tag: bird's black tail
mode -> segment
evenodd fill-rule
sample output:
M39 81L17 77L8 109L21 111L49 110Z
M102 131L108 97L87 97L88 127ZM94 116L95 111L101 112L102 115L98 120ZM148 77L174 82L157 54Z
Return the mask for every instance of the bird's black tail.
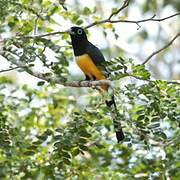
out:
M124 135L121 125L120 121L117 119L119 119L118 116L118 112L117 107L115 101L114 95L112 95L111 100L107 101L106 99L106 105L110 108L112 108L113 105L114 107L114 109L112 111L113 121L114 127L116 134L116 136L118 143L124 139Z

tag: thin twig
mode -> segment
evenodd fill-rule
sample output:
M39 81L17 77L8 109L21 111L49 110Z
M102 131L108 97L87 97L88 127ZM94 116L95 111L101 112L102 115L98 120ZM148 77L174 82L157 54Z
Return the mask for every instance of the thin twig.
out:
M14 67L12 68L1 70L0 69L0 73L2 73L14 70L20 68L18 67Z
M141 64L143 65L147 63L153 56L159 53L167 48L171 45L172 45L175 40L180 36L180 34L179 32L176 36L171 39L171 41L170 41L161 48L159 50L155 51L147 57L143 63Z

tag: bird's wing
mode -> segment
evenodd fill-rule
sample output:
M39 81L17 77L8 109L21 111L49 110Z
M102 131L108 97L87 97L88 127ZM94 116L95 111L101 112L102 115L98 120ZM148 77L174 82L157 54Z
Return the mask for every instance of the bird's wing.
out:
M91 43L89 41L87 48L86 47L86 52L91 58L94 63L100 70L105 77L108 77L109 75L109 73L105 67L105 59L103 55L99 49Z

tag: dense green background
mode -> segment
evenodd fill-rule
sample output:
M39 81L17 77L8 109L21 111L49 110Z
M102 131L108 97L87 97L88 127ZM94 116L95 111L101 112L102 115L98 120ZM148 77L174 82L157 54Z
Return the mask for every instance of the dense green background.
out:
M40 79L36 86L30 86L29 79L23 84L19 84L17 79L12 77L7 78L5 74L0 77L0 179L111 179L170 179L175 180L180 178L179 124L180 118L180 85L159 80L149 80L153 79L179 79L180 73L175 67L179 67L180 54L178 50L179 44L167 49L151 60L145 66L141 64L145 56L142 48L145 43L154 43L161 48L168 40L166 29L157 23L159 34L153 35L149 33L149 29L142 27L138 30L134 28L135 34L129 37L128 43L138 45L138 54L132 56L122 47L117 47L107 42L113 37L118 40L123 35L118 33L117 27L123 24L117 24L103 24L92 27L102 33L107 41L102 50L108 60L107 66L112 73L110 79L115 81L114 90L120 118L126 137L122 143L117 144L109 110L105 106L103 98L96 90L89 88L79 88L65 87L52 83L45 83ZM68 35L64 34L41 38L21 38L26 35L42 34L64 29L64 21L70 25L77 25L84 26L92 22L103 19L107 14L106 10L108 1L93 1L93 8L82 5L82 1L77 0L68 2L60 0L49 1L45 0L0 0L0 30L2 37L8 37L1 45L1 62L3 57L10 62L10 67L17 67L11 62L20 62L27 66L17 70L18 79L24 76L23 70L31 73L32 69L43 70L44 77L58 76L61 81L78 80L84 78L78 75L74 76L69 67L72 63L73 56ZM129 7L116 18L128 18L131 9L137 9L141 14L143 18L154 14L161 15L169 7L170 15L180 10L180 1L176 0L171 1L165 0L152 0L150 1L131 1ZM172 36L178 32L179 27L178 22L180 18L176 17L168 21ZM123 1L115 0L110 3L114 8L119 8ZM97 36L90 33L92 28L88 29L90 37ZM61 20L57 23L57 17ZM134 20L139 19L134 16ZM130 72L132 77L128 77Z

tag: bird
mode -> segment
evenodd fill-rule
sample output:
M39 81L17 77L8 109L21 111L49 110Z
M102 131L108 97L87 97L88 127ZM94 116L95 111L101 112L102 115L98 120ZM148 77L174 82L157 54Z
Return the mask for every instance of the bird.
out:
M72 47L74 52L76 62L79 67L84 74L85 76L85 80L89 81L92 80L104 80L108 78L109 74L105 66L105 59L99 48L94 45L90 42L89 42L85 31L82 27L74 26L67 30L68 34L69 33L71 40ZM116 136L118 143L123 140L125 136L124 135L120 122L113 118L114 128L116 132ZM111 100L106 100L106 104L110 109L113 105L116 112L117 114L118 112L117 107L115 101L114 95L112 95ZM100 88L104 91L108 91L109 87L108 85L104 85Z

